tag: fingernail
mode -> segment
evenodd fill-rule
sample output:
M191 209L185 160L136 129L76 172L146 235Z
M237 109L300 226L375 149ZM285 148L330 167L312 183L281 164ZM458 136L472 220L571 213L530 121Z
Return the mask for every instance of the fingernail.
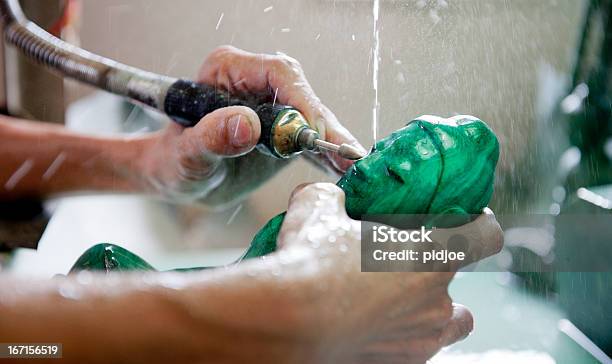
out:
M252 134L253 136L252 124L248 117L242 114L236 114L231 117L228 121L228 131L231 144L235 147L241 148L242 147L249 146L252 142Z

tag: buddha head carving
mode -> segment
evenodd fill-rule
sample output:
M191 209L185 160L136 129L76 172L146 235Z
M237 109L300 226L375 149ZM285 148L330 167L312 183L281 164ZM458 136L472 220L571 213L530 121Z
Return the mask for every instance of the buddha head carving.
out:
M499 144L493 132L484 122L474 117L465 115L455 116L447 119L434 116L425 115L411 121L404 127L376 143L369 155L355 163L337 183L346 192L346 207L350 216L357 219L364 215L387 214L428 214L457 213L478 214L488 203L492 194L494 173L499 153Z

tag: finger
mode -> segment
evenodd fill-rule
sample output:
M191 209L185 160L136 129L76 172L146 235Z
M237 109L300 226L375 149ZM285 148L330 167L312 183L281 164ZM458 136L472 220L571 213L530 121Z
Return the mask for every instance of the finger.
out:
M345 198L344 191L334 184L330 183L313 183L309 184L303 184L299 186L293 191L289 201L288 211L285 220L290 221L294 219L300 219L304 221L314 215L318 215L322 211L329 213L337 213L342 216L346 216L346 212L344 206Z
M473 317L470 311L465 306L458 304L453 304L453 314L447 326L443 330L440 336L440 342L442 346L448 346L467 337L473 329L474 322L473 321Z
M464 253L464 259L460 260L452 261L443 264L439 263L435 265L435 271L456 271L460 268L483 259L500 251L503 246L503 232L493 213L490 209L485 208L482 214L478 216L475 220L466 224L452 228L434 229L429 237L437 244L439 248L451 251Z
M416 356L404 353L386 353L374 352L372 353L366 353L359 356L354 362L356 364L369 364L373 363L398 364L426 364L428 359L432 356Z
M310 126L317 130L323 139L338 145L347 144L354 146L366 153L365 149L351 133L339 122L337 118L321 101L315 94L300 65L295 59L283 54L279 54L270 59L272 72L268 72L268 82L274 93L274 97L280 102L295 107L304 115ZM325 167L332 166L331 170L342 173L352 165L353 161L345 159L333 152L324 151L315 155L315 159Z
M187 154L210 153L220 156L229 157L234 157L249 152L257 144L260 134L260 123L257 114L249 108L241 106L233 106L216 110L206 115L192 128L185 129L184 133L185 139L183 145Z
M306 229L306 227L312 228L318 224L322 223L321 215L326 215L329 219L333 219L339 224L350 224L344 205L344 193L340 188L333 184L329 183L316 183L299 187L291 196L288 209L278 237L279 247L294 242L300 242L319 238L314 236L306 236L309 232L313 232L324 235L327 232L322 227L319 229Z
M378 359L375 362L381 361L381 358L384 358L384 362L398 362L423 363L437 352L442 347L438 339L439 335L433 335L416 338L402 338L394 340L388 340L376 341L367 345L360 354L361 359L368 357L372 359Z
M440 332L448 323L452 316L453 310L453 304L445 288L438 294L430 298L419 304L417 308L411 310L405 314L394 317L392 322L389 323L389 328L393 334L399 337L417 337L428 336L435 332Z
M485 208L482 213L474 222L480 231L480 235L485 238L481 241L481 249L484 257L493 255L499 252L503 247L504 236L500 224L498 223L492 210Z
M411 310L404 315L388 317L388 321L381 332L380 341L395 342L404 342L421 339L435 337L435 343L438 343L438 349L441 347L438 339L452 317L453 309L452 301L445 290L438 298L429 299L428 304L415 310Z
M234 93L245 92L258 94L265 93L272 97L279 103L290 105L300 110L310 122L320 119L321 114L325 110L319 110L322 106L321 102L315 95L298 61L288 56L280 53L275 55L251 53L231 46L223 46L217 48L211 53L202 66L198 75L199 82L210 84Z
M198 82L216 86L227 91L234 93L270 93L267 72L270 55L256 54L242 50L232 46L226 45L216 48L210 53L202 65L198 73L197 78Z
M284 220L296 227L301 227L314 218L318 217L322 213L339 215L339 217L346 217L346 212L344 208L344 193L340 188L333 184L329 183L315 183L298 186L292 194L290 198L288 210Z
M405 282L407 289L417 292L428 292L433 294L438 292L432 290L432 288L441 288L446 290L455 273L453 272L437 272L413 272L407 276Z

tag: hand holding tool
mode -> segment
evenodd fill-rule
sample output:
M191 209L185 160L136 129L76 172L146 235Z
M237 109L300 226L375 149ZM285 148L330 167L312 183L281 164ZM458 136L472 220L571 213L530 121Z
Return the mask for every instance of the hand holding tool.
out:
M299 111L289 106L272 103L262 103L232 96L211 86L140 70L91 53L68 43L50 34L25 17L17 0L0 0L0 12L4 25L4 36L7 42L14 45L30 58L65 76L152 107L168 115L174 121L186 127L193 126L205 115L219 108L238 105L251 107L258 114L261 124L261 134L258 146L258 150L277 158L289 158L307 150L323 149L335 152L346 159L358 159L364 156L358 149L348 144L337 145L322 140L317 131L313 129Z

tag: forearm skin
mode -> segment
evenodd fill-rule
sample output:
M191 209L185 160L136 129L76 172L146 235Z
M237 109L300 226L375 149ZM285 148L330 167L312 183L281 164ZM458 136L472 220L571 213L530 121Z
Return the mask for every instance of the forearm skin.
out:
M93 191L125 192L137 190L140 182L138 161L150 142L149 138L105 137L87 136L70 131L60 126L5 117L0 117L0 154L2 158L0 172L0 199L12 199L22 197L43 197L66 192Z
M311 362L316 352L316 336L306 329L308 314L304 311L312 297L301 292L313 292L314 277L304 268L293 270L301 272L281 279L270 274L269 264L281 266L275 257L270 262L253 262L236 269L218 269L205 272L183 273L159 273L101 276L86 272L49 281L20 279L7 275L0 277L0 342L25 343L39 342L62 343L64 361L78 363L107 363L110 358L116 363L163 363L172 362L195 363L207 362L222 363L246 362L255 360L269 362ZM305 267L308 263L295 261L296 266Z

